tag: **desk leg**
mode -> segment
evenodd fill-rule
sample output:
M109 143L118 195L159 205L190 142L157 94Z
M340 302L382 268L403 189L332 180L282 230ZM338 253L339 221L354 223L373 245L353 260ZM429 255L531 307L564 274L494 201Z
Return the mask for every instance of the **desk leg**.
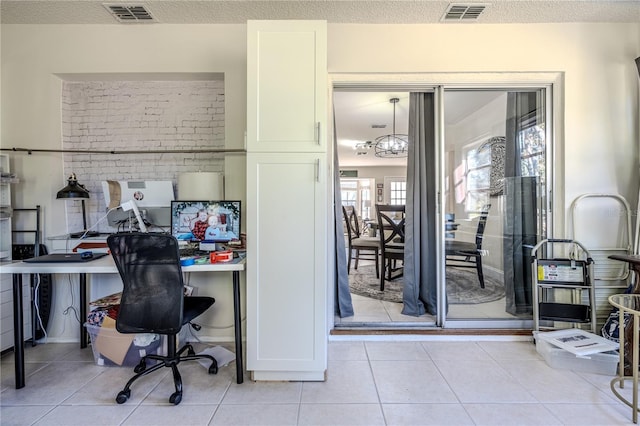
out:
M36 315L36 308L37 310L36 301L38 300L37 289L37 275L31 274L30 277L30 286L31 304L31 308L30 312L31 316L31 346L34 347L37 345L36 339L37 323L38 319Z
M241 317L242 319L241 311L240 288L240 280L239 271L233 271L233 287L234 309L234 318L235 340L236 364L237 383L239 384L243 383L243 351L241 327Z
M84 273L79 273L79 282L80 304L79 308L80 312L80 318L81 322L80 327L80 345L81 349L86 348L88 344L88 335L83 323L83 321L86 321L87 315L87 275Z
M22 300L22 274L13 274L13 294L14 340L14 354L15 358L14 362L15 370L15 388L18 389L25 387L24 351L23 311Z

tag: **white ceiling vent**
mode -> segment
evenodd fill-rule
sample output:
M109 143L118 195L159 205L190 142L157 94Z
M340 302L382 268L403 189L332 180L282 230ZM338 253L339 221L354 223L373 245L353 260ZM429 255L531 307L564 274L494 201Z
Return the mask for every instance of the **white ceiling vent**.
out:
M451 3L440 20L444 22L461 22L476 21L488 5L484 4L473 3L469 4Z
M146 7L142 5L120 4L103 4L108 11L114 16L117 21L124 23L132 23L155 22L153 17Z

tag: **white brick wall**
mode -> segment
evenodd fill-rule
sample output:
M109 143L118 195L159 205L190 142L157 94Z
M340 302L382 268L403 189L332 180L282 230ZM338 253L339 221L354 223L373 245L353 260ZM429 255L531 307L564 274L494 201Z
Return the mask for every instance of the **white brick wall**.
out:
M64 81L62 91L62 115L63 149L107 151L202 149L221 149L225 147L224 80L203 81ZM78 181L90 191L92 197L86 201L88 226L92 226L105 215L106 208L100 183L105 180L171 180L176 188L179 173L197 171L224 172L223 156L219 154L187 153L145 154L88 154L64 153L64 182L72 172L77 175ZM82 229L81 202L67 201L67 218L70 233ZM105 219L98 224L97 230L104 232L114 232L114 228L109 227Z

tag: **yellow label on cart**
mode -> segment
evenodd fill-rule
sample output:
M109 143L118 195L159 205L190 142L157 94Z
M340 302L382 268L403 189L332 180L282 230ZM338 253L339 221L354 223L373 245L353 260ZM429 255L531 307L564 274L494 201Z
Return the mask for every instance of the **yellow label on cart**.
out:
M539 265L538 268L538 275L537 279L540 281L544 280L544 269L542 265Z

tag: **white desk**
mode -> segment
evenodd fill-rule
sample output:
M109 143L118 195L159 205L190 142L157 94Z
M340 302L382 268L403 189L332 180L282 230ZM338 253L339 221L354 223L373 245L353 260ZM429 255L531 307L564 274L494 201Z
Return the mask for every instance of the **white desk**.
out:
M15 361L15 385L17 390L25 386L24 356L24 340L22 298L22 274L56 274L60 273L79 274L80 292L80 318L87 318L87 274L119 274L111 255L88 262L72 263L33 263L17 262L0 266L0 273L13 274L14 343ZM241 328L240 282L239 273L245 269L246 258L240 258L227 263L206 264L194 265L182 268L184 273L213 272L233 272L234 321L237 383L243 383L243 356ZM80 342L81 348L86 348L88 341L87 333L82 324L80 324Z

